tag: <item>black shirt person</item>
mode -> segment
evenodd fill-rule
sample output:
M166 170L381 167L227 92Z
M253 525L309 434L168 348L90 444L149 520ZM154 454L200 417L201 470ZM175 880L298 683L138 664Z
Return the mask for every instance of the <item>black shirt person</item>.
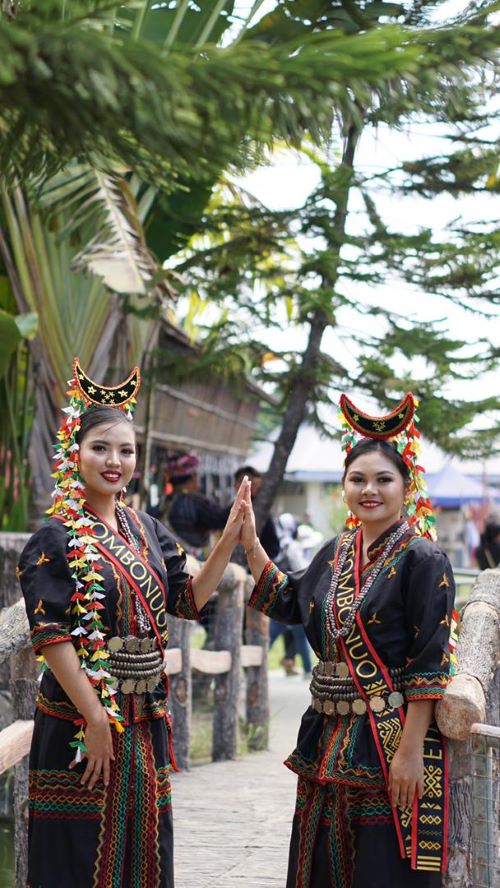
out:
M167 467L170 471L174 492L173 498L168 512L168 520L173 530L197 557L206 557L206 553L210 540L210 531L219 530L224 527L231 508L221 506L201 494L198 472L200 461L194 453L188 453L169 461Z
M276 559L280 551L280 544L274 520L271 515L267 519L260 534L260 539L270 559ZM263 482L262 474L252 465L246 465L237 469L234 475L234 479L235 489L238 489L244 476L249 478L251 486L251 495L252 501L256 499L261 489Z

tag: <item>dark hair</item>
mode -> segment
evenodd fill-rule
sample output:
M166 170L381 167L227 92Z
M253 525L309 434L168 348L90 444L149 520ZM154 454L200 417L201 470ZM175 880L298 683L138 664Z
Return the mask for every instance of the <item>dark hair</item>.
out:
M480 537L482 545L487 547L492 545L495 542L496 538L500 533L500 523L494 519L489 518L486 523L484 530Z
M116 408L115 407L92 407L82 415L79 429L75 436L76 443L80 445L85 437L95 426L103 424L112 425L116 425L122 422L127 423L131 422L121 410Z
M347 456L344 463L344 471L342 479L342 485L344 483L348 469L357 458L367 453L379 451L384 456L391 461L402 477L406 487L410 480L410 474L409 469L394 445L387 440L381 439L363 438L355 445Z
M234 480L237 481L240 477L242 478L245 474L251 478L262 478L261 473L257 469L250 465L244 465L236 470L234 474Z
M185 484L194 477L196 476L197 472L196 470L188 474L178 475L174 476L169 479L171 484L175 488L179 487Z

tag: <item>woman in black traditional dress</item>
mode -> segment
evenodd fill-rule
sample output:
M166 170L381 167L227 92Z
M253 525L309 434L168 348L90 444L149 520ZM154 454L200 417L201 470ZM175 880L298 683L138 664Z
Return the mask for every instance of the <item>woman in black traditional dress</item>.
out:
M449 671L449 636L455 586L449 561L431 539L433 518L418 464L413 396L408 395L395 411L383 418L364 415L343 395L341 404L346 426L347 455L343 480L344 497L351 512L350 529L324 545L305 572L285 575L268 558L257 537L250 508L244 520L242 539L256 584L249 605L284 623L302 623L319 660L313 671L311 704L302 718L297 745L285 764L298 775L297 799L291 839L287 888L439 888L446 863L447 764L445 743L433 720L433 707L446 688ZM354 431L364 436L354 447Z
M58 435L55 466L56 488L52 517L34 533L21 556L18 572L26 604L35 651L43 656L45 667L37 701L30 764L29 805L30 816L28 888L173 888L173 845L169 771L175 766L171 744L164 657L168 636L166 614L194 620L218 583L240 534L247 480L242 483L221 538L195 579L188 576L184 551L154 517L125 507L119 494L131 478L135 465L135 437L129 414L139 386L138 370L121 386L106 389L87 379L76 359L69 393L70 404Z

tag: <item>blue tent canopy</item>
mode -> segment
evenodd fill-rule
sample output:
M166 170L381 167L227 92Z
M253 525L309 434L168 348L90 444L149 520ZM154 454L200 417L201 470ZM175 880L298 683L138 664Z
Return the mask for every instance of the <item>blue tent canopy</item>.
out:
M490 500L500 500L500 491L485 486L482 482L463 474L449 462L446 462L438 472L427 476L427 481L430 498L434 505L446 508L458 508L463 505L474 503L481 503L486 497Z

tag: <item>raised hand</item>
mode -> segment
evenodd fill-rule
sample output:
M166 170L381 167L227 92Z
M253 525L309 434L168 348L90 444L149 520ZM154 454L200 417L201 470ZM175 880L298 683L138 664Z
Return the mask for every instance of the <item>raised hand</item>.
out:
M255 517L251 497L251 485L249 484L247 489L244 494L244 515L241 530L240 541L244 547L246 552L250 551L255 546L258 541L255 522Z
M241 533L247 508L247 504L250 498L250 482L247 476L244 476L237 493L222 534L221 540L225 543L231 544L233 548L240 542Z

